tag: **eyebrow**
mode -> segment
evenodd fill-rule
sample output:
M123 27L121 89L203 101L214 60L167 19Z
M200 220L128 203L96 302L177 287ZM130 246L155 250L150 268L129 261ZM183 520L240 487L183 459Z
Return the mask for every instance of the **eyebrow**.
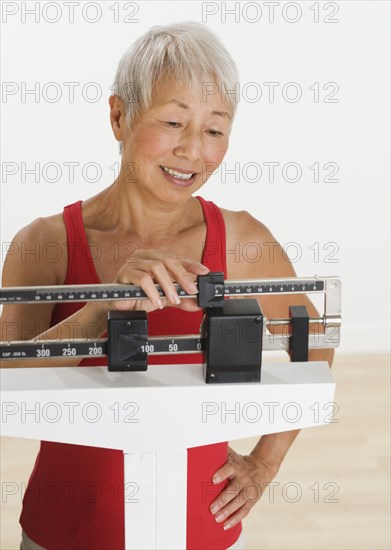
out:
M164 104L172 103L176 103L175 104L182 108L187 109L189 108L189 106L181 101L178 100L174 98L173 98L169 100ZM230 119L231 119L231 117L228 112L224 111L217 111L215 110L211 112L211 114L216 115Z

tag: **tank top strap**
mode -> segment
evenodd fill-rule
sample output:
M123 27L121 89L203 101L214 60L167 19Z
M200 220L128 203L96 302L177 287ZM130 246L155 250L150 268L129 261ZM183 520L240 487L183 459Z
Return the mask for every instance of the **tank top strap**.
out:
M66 278L64 284L83 284L83 280L87 283L100 283L94 266L94 262L92 257L83 222L81 205L83 200L80 200L64 207L63 213L64 223L66 228L67 240L68 265Z
M207 233L203 256L203 263L212 271L223 271L225 278L227 278L226 257L226 229L224 219L218 206L211 201L207 201L200 196L196 196L202 207L206 225L207 227Z

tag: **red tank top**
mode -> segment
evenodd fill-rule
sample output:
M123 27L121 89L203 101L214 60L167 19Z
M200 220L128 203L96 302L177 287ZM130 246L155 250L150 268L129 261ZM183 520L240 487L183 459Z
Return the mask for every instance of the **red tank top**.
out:
M123 452L117 450L42 441L40 449L24 497L20 523L27 535L36 543L49 550L123 550L125 546L124 539L124 503ZM213 491L211 477L227 460L227 442L188 449L187 532L187 550L225 550L235 543L241 532L241 523L225 532L221 523L217 523L208 508L227 483L221 484ZM94 261L87 239L82 219L81 200L64 208L64 221L67 233L68 268L64 285L100 283L94 265ZM219 208L213 203L197 197L201 204L207 229L202 261L211 271L223 271L226 277L226 255L225 224ZM182 334L199 333L203 311L192 313L174 308L167 308L148 314L148 331L150 335ZM85 304L79 303L59 303L54 308L51 321L51 327L73 314ZM200 363L200 354L170 356L170 363ZM82 359L80 366L107 365L107 358ZM148 360L149 364L162 364L168 360L163 356L151 356Z

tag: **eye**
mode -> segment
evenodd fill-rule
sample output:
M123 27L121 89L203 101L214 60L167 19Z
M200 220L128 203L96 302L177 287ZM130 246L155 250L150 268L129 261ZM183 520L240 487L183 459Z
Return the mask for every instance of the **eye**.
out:
M165 125L166 124L171 127L176 127L174 128L180 127L181 124L179 122L173 121L165 121Z
M223 133L219 131L211 129L212 130L208 130L209 134L214 137L218 137L223 136Z

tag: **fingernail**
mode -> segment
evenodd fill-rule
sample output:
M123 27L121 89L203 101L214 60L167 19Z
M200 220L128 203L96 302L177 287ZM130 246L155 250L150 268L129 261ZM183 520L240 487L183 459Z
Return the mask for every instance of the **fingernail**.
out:
M173 291L170 293L171 301L173 301L177 305L181 303L180 299L177 293Z
M156 301L156 304L159 309L164 309L164 306L162 301L159 297Z
M213 505L210 509L211 513L214 514L218 511L219 508L217 504Z
M225 514L221 513L216 516L215 517L216 522L220 522L224 519L224 515Z
M198 289L196 285L197 284L191 283L190 282L189 289L190 287L190 292L194 294L197 293L198 293Z
M220 479L221 479L220 476L217 475L212 478L212 482L215 484L219 483Z
M232 524L228 522L229 523L224 524L223 529L226 530L227 530L232 527Z

